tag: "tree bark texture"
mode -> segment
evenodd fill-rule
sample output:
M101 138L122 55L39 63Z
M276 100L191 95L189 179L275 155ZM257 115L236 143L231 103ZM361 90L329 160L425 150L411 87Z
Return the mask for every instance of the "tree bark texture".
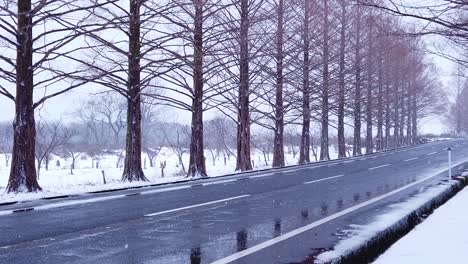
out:
M340 47L339 70L339 80L338 103L338 111L337 115L338 119L338 126L337 130L338 138L338 158L346 158L346 153L345 130L344 131L345 103L345 63L346 41L346 5L344 1L341 1L341 19L340 42Z
M361 46L361 8L359 4L357 8L356 29L356 35L355 58L355 84L354 107L354 131L353 152L353 156L362 155L361 146L361 85L361 56L360 52Z
M140 12L141 0L130 0L129 33L129 43L128 66L128 95L127 120L126 151L122 181L148 181L142 169L141 154L142 150L141 145L141 120L142 116L141 111L140 60L140 45Z
M323 76L322 99L322 103L321 110L322 108L321 129L321 145L320 160L330 160L329 151L329 137L328 133L329 117L329 19L328 15L329 11L328 6L328 0L324 0L324 27L323 60Z
M11 167L7 188L7 192L34 192L42 190L37 181L35 162L35 139L36 133L33 100L33 90L34 86L33 79L33 69L32 65L33 55L33 40L32 29L31 0L23 0L18 1L17 42L16 81L15 114L15 119L13 125L14 134Z
M236 170L245 171L252 170L252 165L250 155L250 123L249 100L249 44L248 40L249 22L249 0L241 0L240 17L241 17L240 28L240 80L238 101L239 103L237 133L237 153Z
M369 25L368 31L369 36L368 40L369 48L368 46L367 75L367 82L366 101L367 105L366 106L366 154L369 154L373 152L373 103L372 105L373 99L372 93L373 87L373 62L374 58L373 39L373 29L372 20L370 20Z
M299 164L305 164L310 162L310 95L310 56L309 52L310 44L309 32L310 22L310 9L311 5L309 0L304 0L304 14L303 37L303 72L302 95L302 110L303 118L302 122L301 141L299 157Z
M272 167L285 167L284 154L284 116L283 93L284 80L283 71L283 67L284 53L283 48L284 42L283 37L284 39L283 19L284 13L284 0L279 0L277 11L277 21L276 44L276 91L275 114L274 148L273 153L273 158Z
M203 72L203 57L204 59L203 50L203 0L194 0L195 5L194 28L194 52L193 75L193 88L194 90L192 106L191 142L190 143L190 155L188 172L188 176L195 177L206 177L207 175L204 152L203 123L203 97L204 79Z

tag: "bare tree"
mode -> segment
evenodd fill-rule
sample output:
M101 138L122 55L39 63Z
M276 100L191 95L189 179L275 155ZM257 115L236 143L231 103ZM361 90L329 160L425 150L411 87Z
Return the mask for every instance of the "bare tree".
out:
M338 103L338 114L337 112L338 124L337 130L338 138L338 158L346 158L345 126L345 90L346 80L345 82L346 74L346 47L347 37L346 33L348 24L347 0L340 0L339 5L340 3L340 37L339 60L339 80Z
M11 158L12 142L12 136L13 132L10 126L6 124L0 123L0 154L1 152L4 157L5 165L5 167L9 167L9 162Z
M305 0L301 2L300 6L303 10L301 19L302 23L301 32L302 46L302 85L301 89L302 95L302 126L299 164L310 163L310 124L311 120L310 97L310 51L311 39L310 34L311 29L312 5L313 1Z
M0 95L12 100L15 104L14 139L11 168L7 191L10 192L37 191L41 190L36 178L36 171L34 162L35 150L35 138L36 134L34 110L53 97L63 94L88 82L90 80L77 80L72 77L83 74L83 69L76 67L62 67L84 47L71 48L67 45L72 43L86 31L99 30L100 26L95 23L89 23L88 18L82 14L82 10L90 10L114 1L82 1L78 6L72 0L39 1L23 0L19 1L3 1L0 5L0 17L1 21L0 34L2 45L0 76L4 82L0 86ZM47 88L42 97L34 96L36 89ZM33 35L33 28L37 33Z
M353 156L362 155L361 146L361 102L362 98L361 93L361 70L362 64L361 52L362 46L361 42L362 32L361 30L362 26L362 8L360 4L355 7L355 18L354 16L355 24L355 67L355 78L354 101L354 111L353 115L354 119L354 133L353 152Z
M375 37L374 30L375 24L374 18L371 13L367 18L367 40L368 44L367 53L367 68L366 75L367 73L366 94L366 154L372 153L374 148L373 137L373 111L374 113L373 105L374 97L373 99L374 76L374 54L374 35Z
M323 15L324 19L323 24L323 71L323 75L321 101L321 121L320 160L330 160L329 151L329 136L328 132L329 122L329 98L330 80L329 65L330 49L329 45L330 37L329 26L330 28L329 13L329 0L323 0Z
M190 156L188 170L188 175L192 177L198 176L207 177L204 152L204 136L203 113L217 106L208 102L219 93L219 72L223 67L223 59L217 60L224 57L221 52L222 44L225 40L224 19L219 19L220 13L231 5L224 0L210 0L206 1L196 0L183 0L181 1L171 1L166 6L168 12L162 12L161 15L171 34L175 36L174 50L171 55L178 66L161 77L160 89L167 93L151 95L160 100L162 104L181 110L188 111L191 115L191 129Z
M72 136L72 133L66 127L62 126L60 122L48 123L41 121L36 125L37 129L37 133L35 153L35 157L37 164L37 177L39 178L41 166L45 161L45 167L48 171L49 157L60 147L64 146L69 141Z
M73 172L75 168L79 157L81 157L83 153L84 148L82 147L86 144L85 143L78 133L79 132L72 127L68 127L68 132L69 130L71 135L70 137L61 147L61 153L64 158L71 159L70 170L70 175L73 175Z
M236 135L231 132L235 127L235 123L230 121L229 119L217 117L206 122L206 126L207 134L205 137L205 142L207 142L208 147L216 150L216 156L219 158L222 154L224 161L225 166L230 157L235 155L232 151L235 145Z
M190 130L188 126L181 125L176 123L171 123L164 132L165 136L165 140L168 146L173 152L177 157L178 163L181 167L181 171L184 175L188 175L187 174L186 168L183 161L183 156L188 152L188 148L190 140Z
M255 89L262 85L262 70L265 63L262 52L267 43L265 35L265 30L261 22L265 20L266 14L264 6L265 0L229 0L230 8L224 10L220 16L227 41L223 43L222 52L220 59L223 63L223 71L219 74L224 80L220 86L220 97L217 101L218 108L237 123L236 170L244 171L252 169L250 147L251 125L255 119L252 115L251 109L257 108L256 98L254 93Z
M96 34L90 33L86 34L88 46L92 48L92 58L84 59L79 61L88 67L89 71L94 73L90 76L103 75L98 79L93 79L94 82L104 87L115 91L124 97L126 101L126 135L125 160L122 181L148 181L143 172L141 155L142 151L142 96L147 95L144 89L151 89L158 92L156 79L162 75L176 67L171 61L171 56L166 56L172 52L166 49L167 43L173 40L174 36L156 30L160 25L160 17L167 9L164 4L156 1L130 0L128 6L121 6L117 3L100 8L91 14L96 20L105 25L106 32L111 32L115 34Z

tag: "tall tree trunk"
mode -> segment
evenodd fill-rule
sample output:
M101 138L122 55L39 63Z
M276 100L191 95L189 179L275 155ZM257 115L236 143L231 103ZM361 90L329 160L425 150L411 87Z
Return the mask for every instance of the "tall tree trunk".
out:
M405 139L404 133L405 123L405 116L406 112L405 97L406 97L405 92L403 87L402 86L400 93L401 91L400 102L400 108L399 135L399 146L400 146L404 145Z
M141 111L141 97L140 74L140 12L141 0L130 0L129 33L129 42L128 69L127 120L126 153L122 181L148 181L142 169L141 154L142 150L141 145L141 120L142 116Z
M412 143L412 138L411 133L412 129L411 110L412 104L411 106L412 90L413 85L411 79L408 83L407 97L406 100L406 117L405 115L406 121L406 125L407 123L406 130L406 142L404 142L408 145L411 145Z
M323 61L323 76L322 99L322 104L321 109L322 109L321 132L321 147L320 160L330 160L329 151L329 137L328 133L329 117L329 23L328 12L329 14L328 0L324 0L324 28Z
M31 4L31 0L23 0L18 1L17 42L16 81L15 114L15 119L13 125L14 135L12 156L10 173L7 188L7 192L33 192L42 190L37 181L35 163L35 138L36 134L33 101L33 69L32 65L33 53L33 45Z
M411 123L411 93L409 93L406 101L407 105L406 118L406 125L407 123L406 130L406 137L405 137L407 146L412 144L411 130L412 132Z
M391 119L390 100L391 96L390 85L391 84L387 83L385 89L385 137L384 148L386 149L390 148L391 132Z
M379 51L378 62L378 90L377 123L377 135L376 142L377 150L379 151L383 150L383 95L383 64L382 51Z
M194 26L194 54L193 77L194 95L193 93L192 114L191 138L190 149L190 155L188 172L188 176L194 177L198 176L205 177L207 176L205 161L204 150L203 127L203 89L204 85L203 74L203 57L204 59L203 50L203 0L194 0L195 7Z
M309 37L310 15L310 0L304 0L304 8L303 42L303 75L302 98L302 111L303 117L302 124L301 143L300 147L299 164L305 164L310 162L310 86L310 57L309 53L310 41Z
M417 110L416 92L414 87L413 94L413 95L411 98L411 105L412 103L411 111L412 109L411 113L412 125L411 124L412 129L412 133L411 133L413 144L417 143L417 139L418 135L417 136L418 131L417 122Z
M344 125L344 120L345 112L344 114L345 104L345 63L346 41L346 4L344 0L340 1L341 9L341 19L340 42L340 48L339 71L339 80L338 103L338 126L337 130L338 138L338 158L346 158L346 147Z
M241 171L252 170L252 167L250 155L250 123L249 100L249 60L250 62L249 51L248 33L249 29L249 0L241 0L240 17L241 17L240 30L240 59L239 63L240 72L239 99L238 97L239 106L237 132L237 154L236 169Z
M393 145L394 148L398 147L399 139L399 94L399 83L398 81L394 88L394 117L393 115L394 121L394 129L393 134L394 138Z
M284 41L283 19L284 11L284 0L279 0L277 11L277 21L276 44L276 91L275 114L274 148L273 153L273 158L272 167L285 167L284 154L284 146L283 142L284 136L284 117L283 94L283 81L284 83L283 68L284 53L283 49Z
M357 156L362 154L361 147L361 86L361 56L360 52L361 46L361 8L359 4L357 7L356 30L356 36L355 59L355 66L356 70L355 75L355 86L354 109L354 133L353 152L353 156Z
M372 102L373 100L372 96L373 82L373 63L374 57L373 59L374 54L373 43L373 27L371 18L369 18L370 23L369 30L369 36L368 43L369 45L368 50L367 73L367 82L366 101L367 105L366 106L366 154L369 154L373 152L373 121L372 117L373 111L373 106Z

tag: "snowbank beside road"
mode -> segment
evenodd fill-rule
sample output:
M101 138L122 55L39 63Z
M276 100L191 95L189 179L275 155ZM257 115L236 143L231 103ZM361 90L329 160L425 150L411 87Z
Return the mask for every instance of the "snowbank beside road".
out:
M397 242L385 253L376 260L373 264L411 264L418 263L431 264L450 263L452 264L468 262L468 215L467 211L468 199L468 188L465 188L445 204L436 210L424 222L419 225L411 232Z
M317 256L317 263L332 263L339 262L342 258L354 253L355 251L367 246L371 241L378 238L382 232L387 231L400 224L402 220L407 218L415 211L424 206L433 199L438 196L449 190L453 186L450 184L442 184L430 187L426 190L420 190L422 192L414 196L407 201L391 205L390 207L385 209L386 211L365 225L356 225L350 226L350 230L343 230L343 233L347 234L347 237L342 240L335 246L333 250L324 252ZM401 263L397 261L398 262L387 262L390 263ZM423 262L412 262L415 263L425 263Z

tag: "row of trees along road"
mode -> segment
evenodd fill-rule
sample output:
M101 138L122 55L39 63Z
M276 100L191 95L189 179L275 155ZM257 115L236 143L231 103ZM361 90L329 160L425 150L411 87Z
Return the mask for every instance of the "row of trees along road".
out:
M320 143L320 160L329 160L329 128L337 129L340 157L346 157L345 126L353 128L353 155L360 155L364 146L366 153L416 142L418 120L437 110L442 97L434 70L421 51L423 44L418 37L401 34L406 30L399 20L373 7L353 1L339 0L115 0L51 0L5 0L0 3L0 94L15 103L14 137L8 192L42 190L38 183L34 160L36 132L34 111L52 98L83 86L97 85L111 90L126 100L126 142L123 181L147 180L141 166L142 140L142 97L151 98L162 104L192 113L188 176L207 176L204 157L203 114L210 110L222 112L237 124L236 147L237 171L252 170L251 152L251 125L258 125L273 131L273 167L284 166L284 130L287 125L301 126L300 164L310 162L310 135L311 123L321 126Z

